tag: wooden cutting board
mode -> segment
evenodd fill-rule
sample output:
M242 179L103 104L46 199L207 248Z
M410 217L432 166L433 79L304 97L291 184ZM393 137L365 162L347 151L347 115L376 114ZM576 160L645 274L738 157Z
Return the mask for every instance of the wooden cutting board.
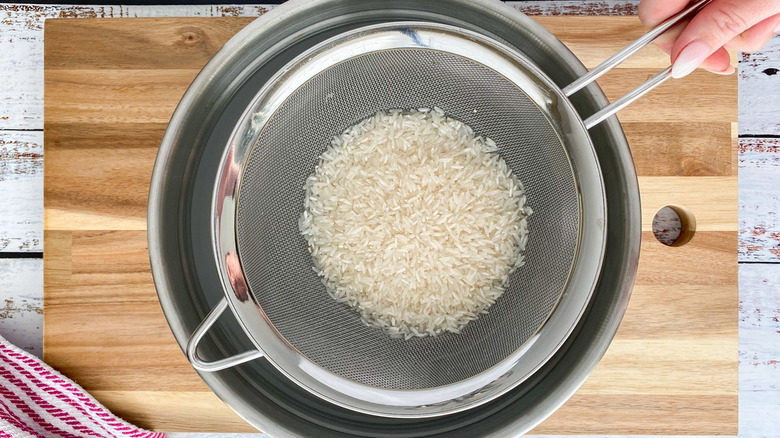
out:
M147 190L155 155L170 115L191 80L223 43L251 20L246 18L116 19L46 20L45 29L45 249L44 360L80 384L118 415L143 427L166 431L251 432L251 428L213 395L189 365L170 332L157 301L148 262L145 229ZM737 180L736 142L737 78L698 72L684 79L668 83L620 113L634 156L642 191L643 239L638 279L623 323L607 354L581 389L557 412L534 431L541 434L647 434L736 435L738 370ZM642 33L635 17L536 17L591 68ZM666 247L654 239L650 227L654 213L668 202L685 205L696 215L698 230L690 244L679 248ZM651 47L599 82L612 100L667 65L667 56Z

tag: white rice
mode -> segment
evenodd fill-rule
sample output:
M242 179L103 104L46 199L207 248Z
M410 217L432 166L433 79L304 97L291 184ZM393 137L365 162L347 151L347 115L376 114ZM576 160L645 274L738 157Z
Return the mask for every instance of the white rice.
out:
M527 216L531 214L521 183L498 154L496 144L488 138L476 137L469 126L445 116L439 108L408 112L396 110L380 112L350 128L332 141L305 185L304 211L299 221L300 231L307 241L314 260L314 267L333 298L358 310L365 324L379 328L394 337L415 337L434 336L447 332L459 333L467 324L489 308L503 294L509 275L524 262L522 254L528 240Z

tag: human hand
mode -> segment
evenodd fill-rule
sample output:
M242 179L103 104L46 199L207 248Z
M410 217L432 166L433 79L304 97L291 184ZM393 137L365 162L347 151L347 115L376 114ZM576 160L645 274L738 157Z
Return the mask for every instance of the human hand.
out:
M673 67L672 74L674 78L684 77L694 71L699 66L715 73L728 75L734 73L735 69L730 63L730 58L727 49L749 52L760 50L780 29L780 0L714 0L693 17L684 29L673 30L657 40L656 44L670 55ZM639 18L645 26L653 28L689 5L689 0L641 0L639 7Z

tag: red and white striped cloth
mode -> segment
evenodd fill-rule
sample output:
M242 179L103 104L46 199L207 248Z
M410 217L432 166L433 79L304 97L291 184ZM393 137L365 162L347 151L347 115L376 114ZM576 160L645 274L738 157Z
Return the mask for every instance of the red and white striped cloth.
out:
M14 437L23 438L53 437L64 438L163 438L165 434L152 432L137 428L118 418L99 403L79 386L35 357L16 347L0 336L0 438Z

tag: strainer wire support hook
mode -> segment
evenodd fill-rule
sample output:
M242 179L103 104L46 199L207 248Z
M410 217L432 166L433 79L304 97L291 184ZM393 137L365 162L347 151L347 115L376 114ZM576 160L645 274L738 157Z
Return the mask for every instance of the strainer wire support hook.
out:
M199 371L208 372L218 371L233 367L246 362L260 358L264 356L263 352L256 350L247 351L230 357L212 361L207 361L201 358L198 352L199 343L208 331L227 308L228 304L226 298L223 297L220 301L209 313L192 334L187 344L186 351L189 360L194 368Z
M655 28L624 48L564 88L563 92L566 96L570 97L622 63L631 56L651 43L684 20L690 18L710 3L713 0L699 0ZM647 81L584 120L587 130L597 125L667 80L671 78L672 65L655 75Z

